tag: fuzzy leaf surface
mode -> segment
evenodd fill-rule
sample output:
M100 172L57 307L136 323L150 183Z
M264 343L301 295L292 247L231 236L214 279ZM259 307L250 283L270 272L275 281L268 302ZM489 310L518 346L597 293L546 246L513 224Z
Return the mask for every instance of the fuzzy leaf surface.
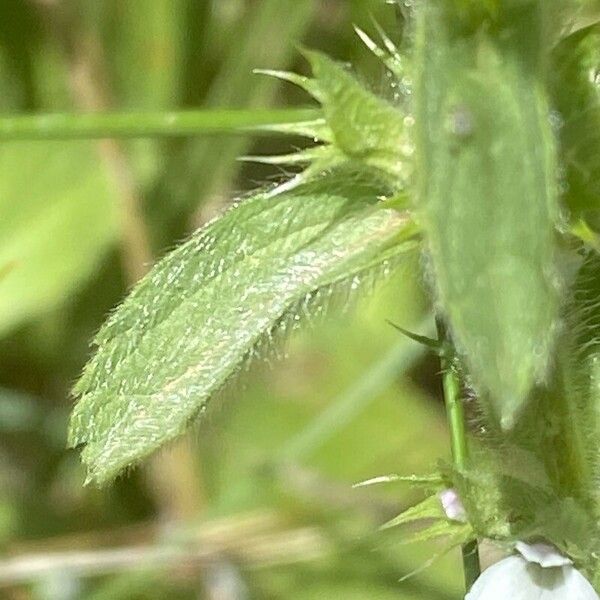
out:
M402 151L408 144L404 115L396 108L383 99L376 96L339 64L320 53L310 51L307 55L315 77L316 97L322 103L326 120L333 132L333 143L348 157L363 160L386 171L401 174L405 163L399 160Z
M343 65L318 52L304 51L313 73L312 79L294 73L271 71L264 72L291 82L301 87L314 97L322 106L324 119L299 125L271 128L285 133L300 134L322 142L322 146L281 157L248 157L259 162L277 162L292 164L300 162L310 164L309 168L298 177L296 181L305 181L327 169L353 161L377 169L389 176L390 183L399 188L404 187L411 177L413 148L410 140L405 111L373 93Z
M381 187L351 178L337 180L332 176L323 183L304 186L294 193L277 195L258 194L226 212L157 264L102 328L95 341L98 349L75 389L80 398L71 419L70 444L85 444L82 455L89 470L89 479L101 483L185 431L192 418L202 412L211 396L221 388L269 335L310 305L320 290L331 289L393 262L414 246L411 223L405 214L380 205Z
M452 15L439 3L424 3L420 9L417 48L419 78L415 85L416 159L421 217L428 239L441 307L447 315L455 343L465 359L480 398L489 397L495 413L506 429L511 427L524 405L535 382L544 380L554 337L558 310L557 279L554 264L554 231L558 210L554 139L550 124L548 103L541 83L543 75L542 33L535 2L530 2L531 9L513 26L510 19L497 35L457 34Z

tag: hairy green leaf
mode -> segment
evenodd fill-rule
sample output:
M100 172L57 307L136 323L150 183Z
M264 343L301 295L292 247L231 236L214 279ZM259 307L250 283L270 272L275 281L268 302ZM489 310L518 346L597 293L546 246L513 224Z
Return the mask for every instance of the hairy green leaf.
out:
M54 142L34 143L17 142L4 145L0 152L0 267L4 271L0 281L0 334L4 334L25 321L53 309L72 293L93 270L118 235L117 204L102 172L98 170L96 155L89 143L79 142L68 145Z
M89 469L89 479L102 483L184 431L192 419L204 410L208 401L270 335L294 320L321 292L347 282L358 284L360 277L386 264L390 264L414 245L412 227L407 215L379 204L382 187L351 177L332 178L276 197L261 193L245 201L205 227L155 267L103 327L96 338L98 349L75 389L80 398L72 417L70 435L71 445L86 444L82 456Z
M557 288L554 264L554 226L557 219L557 191L554 141L542 81L543 54L535 42L543 36L535 2L525 3L530 7L512 27L509 21L496 35L464 32L440 2L423 3L418 19L415 106L419 208L428 241L441 307L446 314L458 349L465 357L473 382L483 399L489 397L504 427L510 427L526 400L533 384L545 377L557 316Z

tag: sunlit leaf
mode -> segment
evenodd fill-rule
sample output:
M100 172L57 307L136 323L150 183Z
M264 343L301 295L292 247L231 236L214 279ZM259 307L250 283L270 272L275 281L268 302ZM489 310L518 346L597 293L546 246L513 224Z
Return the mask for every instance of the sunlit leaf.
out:
M414 246L413 228L406 214L377 205L382 189L346 173L344 177L301 188L297 193L275 197L258 193L201 230L159 264L147 276L101 330L96 339L98 350L75 389L81 398L73 414L70 437L72 445L87 444L82 453L92 481L103 482L183 432L192 418L199 414L210 399L268 337L319 300L319 293L351 281L357 285L360 277L393 262Z
M5 144L0 150L0 263L4 270L0 283L0 334L5 333L25 321L43 314L54 308L73 292L91 273L118 235L118 223L116 202L103 174L98 168L98 159L92 147L87 143L62 144L58 143L19 143Z

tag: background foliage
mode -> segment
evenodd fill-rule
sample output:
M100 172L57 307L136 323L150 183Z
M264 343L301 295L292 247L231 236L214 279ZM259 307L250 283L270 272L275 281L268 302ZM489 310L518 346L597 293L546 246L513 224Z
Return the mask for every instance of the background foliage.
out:
M368 302L356 300L352 309L332 319L315 318L308 330L266 343L260 367L223 392L221 401L193 434L105 490L82 486L85 475L76 452L65 450L71 387L90 355L89 342L108 314L155 259L259 182L284 179L280 168L236 161L243 154L285 153L306 143L273 136L215 134L135 139L2 142L0 149L0 496L0 596L13 599L248 598L447 599L459 596L460 578L453 554L400 584L399 579L422 566L441 547L405 545L394 529L380 533L377 528L422 495L403 484L352 490L350 484L385 473L428 473L448 451L435 359L391 327L386 320L426 333L430 324L420 319L426 308L416 257L407 261L398 277L375 289ZM308 66L296 49L300 43L352 63L374 89L393 100L394 92L380 64L362 48L351 28L354 22L371 31L371 14L398 40L403 34L394 9L378 0L151 0L102 0L4 0L0 7L0 132L18 114L127 110L165 111L188 108L249 109L307 105L306 95L292 86L251 73L254 68L285 69L308 73ZM145 560L126 561L141 551ZM39 552L44 560L25 562Z

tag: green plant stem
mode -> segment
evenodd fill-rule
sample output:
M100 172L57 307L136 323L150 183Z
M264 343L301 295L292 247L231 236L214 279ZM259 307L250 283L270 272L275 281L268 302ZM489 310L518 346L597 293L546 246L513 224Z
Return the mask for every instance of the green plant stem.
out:
M451 450L454 464L459 471L465 470L468 458L468 448L466 430L464 409L461 397L461 390L460 381L453 363L451 350L446 350L441 356L441 363L443 374L443 392L450 432ZM469 591L473 584L480 575L480 565L477 539L462 545L462 556L466 590ZM440 343L446 348L451 348L445 325L439 316L436 321Z
M0 116L0 141L25 140L127 138L137 138L167 136L183 136L220 133L235 133L273 125L302 122L319 118L321 112L316 109L239 109L215 109L165 112L81 113L34 114L30 115Z

